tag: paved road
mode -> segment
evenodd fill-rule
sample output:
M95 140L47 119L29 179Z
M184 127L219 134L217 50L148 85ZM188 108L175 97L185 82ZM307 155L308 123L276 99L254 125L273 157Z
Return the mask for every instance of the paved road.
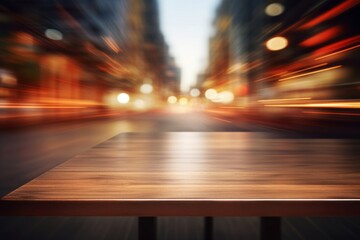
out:
M264 131L274 135L293 137L299 137L296 133L244 122L234 123L223 118L202 112L172 112L168 111L137 115L119 119L94 120L90 121L61 123L32 127L14 129L10 131L2 130L0 134L0 196L4 195L55 166L111 137L123 132L156 131ZM81 217L36 217L16 218L0 217L0 233L1 239L119 239L136 239L136 218L92 217L85 218ZM360 239L360 218L285 218L283 224L283 235L285 239ZM215 239L258 239L258 218L252 217L248 218L215 218ZM159 218L159 239L202 239L202 218Z

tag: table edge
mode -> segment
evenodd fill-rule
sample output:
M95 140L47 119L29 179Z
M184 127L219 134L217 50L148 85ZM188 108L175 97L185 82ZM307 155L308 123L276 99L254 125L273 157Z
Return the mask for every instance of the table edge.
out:
M239 200L227 199L220 200L192 199L181 200L175 199L152 199L122 200L101 200L0 200L0 216L325 216L360 216L360 199L288 199L284 200L274 199L243 199Z

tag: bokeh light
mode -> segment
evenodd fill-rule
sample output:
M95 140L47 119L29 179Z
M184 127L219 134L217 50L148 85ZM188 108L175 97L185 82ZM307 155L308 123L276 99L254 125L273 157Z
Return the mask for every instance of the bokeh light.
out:
M195 88L190 91L190 95L193 97L199 97L201 93L199 89Z
M149 94L153 92L153 86L150 84L143 84L140 88L141 93L145 94Z
M47 29L45 32L45 36L50 39L52 40L59 41L63 39L63 34L59 31L55 29Z
M188 99L184 97L182 98L180 98L179 101L180 105L187 105L188 103Z
M126 93L120 93L117 97L117 101L122 104L127 104L130 100L130 96Z
M227 104L232 103L234 100L234 94L232 92L228 91L222 91L224 92L220 92L218 95L219 98L221 103Z
M216 99L216 98L218 94L216 90L214 89L208 89L205 93L205 97L210 100Z
M278 51L283 49L287 47L288 45L288 40L286 38L279 36L277 37L272 38L266 42L266 47L271 51Z
M146 102L142 99L137 99L136 101L135 99L134 105L136 109L144 109L146 106Z
M265 13L269 16L277 16L281 15L284 11L284 9L285 9L283 5L279 3L271 3L273 4L269 4L265 9Z
M177 103L177 98L174 96L169 96L167 100L169 102L167 103L173 104Z

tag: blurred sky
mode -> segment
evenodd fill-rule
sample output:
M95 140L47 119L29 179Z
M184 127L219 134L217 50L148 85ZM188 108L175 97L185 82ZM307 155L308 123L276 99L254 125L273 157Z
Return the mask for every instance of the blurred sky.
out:
M211 23L215 14L215 10L221 0L159 0L161 27L165 36L166 40L170 47L170 52L176 59L176 61L182 71L182 90L187 90L191 84L195 83L198 73L203 70L206 65L208 50L208 44L211 33Z

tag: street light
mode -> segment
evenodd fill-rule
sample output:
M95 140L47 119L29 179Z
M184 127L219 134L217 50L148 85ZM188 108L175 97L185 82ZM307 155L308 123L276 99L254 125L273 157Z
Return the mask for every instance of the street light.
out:
M279 36L272 38L266 42L266 47L271 51L278 51L283 49L287 47L288 45L288 40L286 38Z
M153 89L153 86L150 84L144 84L140 87L140 91L144 94L148 94L152 93Z
M55 29L46 29L45 34L46 37L52 40L59 41L63 39L63 34L59 31Z
M134 103L135 108L140 109L144 109L146 106L146 102L142 99L137 99Z
M218 94L216 90L214 89L208 89L205 93L205 97L210 100L214 100L217 96Z
M228 91L224 91L222 92L218 95L220 102L225 103L223 104L228 104L234 101L234 94L232 92Z
M188 103L188 99L184 97L182 98L180 98L179 101L180 105L187 105Z
M167 100L169 102L167 103L174 104L177 102L177 98L174 96L169 96Z
M279 3L271 3L273 4L270 4L265 8L265 12L267 15L272 17L281 15L284 11L285 9L283 5Z
M195 88L190 91L190 95L193 97L199 97L200 95L201 94L199 89Z
M120 93L117 97L117 101L121 104L127 104L130 100L130 96L126 93Z

